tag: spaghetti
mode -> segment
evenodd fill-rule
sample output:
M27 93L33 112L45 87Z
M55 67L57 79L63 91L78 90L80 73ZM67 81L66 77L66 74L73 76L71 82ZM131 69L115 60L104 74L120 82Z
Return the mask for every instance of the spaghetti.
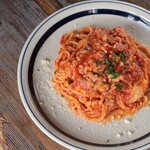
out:
M53 82L55 87L65 98L68 104L72 111L86 119L91 121L102 122L110 121L113 119L120 119L125 116L134 114L141 108L148 105L148 102L150 98L150 53L147 48L146 48L127 33L123 27L117 27L111 30L99 27L93 28L95 27L88 26L81 29L77 29L62 36L61 41L61 47L59 51L58 56L55 62L55 73L53 78Z

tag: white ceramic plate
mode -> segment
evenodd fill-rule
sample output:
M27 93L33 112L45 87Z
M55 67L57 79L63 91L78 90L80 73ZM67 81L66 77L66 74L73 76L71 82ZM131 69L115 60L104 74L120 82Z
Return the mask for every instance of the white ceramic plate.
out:
M18 68L18 81L19 91L24 105L29 115L35 123L44 133L57 142L70 149L90 149L88 150L107 149L145 149L150 147L150 109L149 107L141 109L134 117L127 117L122 120L109 123L105 125L84 120L73 113L70 110L67 106L65 101L55 90L51 81L54 71L54 62L57 56L58 51L60 47L60 40L62 35L69 31L89 25L106 27L111 29L117 26L123 26L131 35L150 48L150 12L137 6L118 1L101 1L94 0L90 1L87 1L68 6L56 12L48 17L40 24L36 28L29 37L24 46L20 58Z

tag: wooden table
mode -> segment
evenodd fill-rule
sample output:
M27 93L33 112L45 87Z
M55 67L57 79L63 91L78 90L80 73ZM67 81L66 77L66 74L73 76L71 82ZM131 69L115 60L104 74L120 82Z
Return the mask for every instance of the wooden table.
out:
M24 108L22 103L18 92L17 81L17 66L20 53L23 46L27 38L34 28L45 18L52 13L63 7L71 4L82 0L0 0L0 150L2 149L19 150L64 150L67 149L58 144L53 141L40 131L36 125L32 122ZM133 3L143 7L150 10L150 5L149 0L123 0L125 1Z

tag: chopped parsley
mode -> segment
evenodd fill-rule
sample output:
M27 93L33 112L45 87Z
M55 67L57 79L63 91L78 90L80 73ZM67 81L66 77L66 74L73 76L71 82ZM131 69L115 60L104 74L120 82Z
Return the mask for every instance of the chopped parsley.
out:
M85 47L84 50L89 50L88 47Z
M114 64L117 64L117 61L116 56L112 59Z
M94 89L93 92L97 92L97 89Z
M123 89L123 85L117 82L116 81L115 86L117 89L117 90L121 91Z
M107 69L108 74L111 74L113 79L117 78L120 74L119 73L119 72L115 70L114 66L108 66Z
M123 66L123 70L128 70L128 67L127 66Z
M98 60L94 60L94 62L97 66L102 64L102 62Z
M122 62L126 62L126 56L124 52L122 51L118 51L114 53L121 58Z
M108 73L111 74L115 71L114 67L112 66L108 66L107 69Z
M113 79L117 78L120 74L118 74L120 73L116 71L112 73Z
M105 63L106 65L110 65L110 61L107 59L105 59Z

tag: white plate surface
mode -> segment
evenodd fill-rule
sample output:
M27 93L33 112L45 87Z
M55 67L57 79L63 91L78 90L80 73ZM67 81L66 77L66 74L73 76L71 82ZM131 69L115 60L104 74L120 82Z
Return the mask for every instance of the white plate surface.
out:
M51 138L62 145L71 149L87 149L91 150L104 149L145 149L150 147L150 107L143 108L135 115L126 117L119 121L114 121L104 125L97 123L87 121L75 115L67 106L65 101L55 90L51 81L54 71L54 62L57 56L58 51L60 47L60 40L62 35L72 30L90 25L93 26L102 26L111 29L117 26L122 26L134 37L150 49L150 12L137 6L117 1L98 1L94 0L75 4L64 8L58 11L47 18L40 24L36 28L29 37L25 44L20 57L18 68L18 81L19 91L24 105L28 113L37 126L46 134Z

